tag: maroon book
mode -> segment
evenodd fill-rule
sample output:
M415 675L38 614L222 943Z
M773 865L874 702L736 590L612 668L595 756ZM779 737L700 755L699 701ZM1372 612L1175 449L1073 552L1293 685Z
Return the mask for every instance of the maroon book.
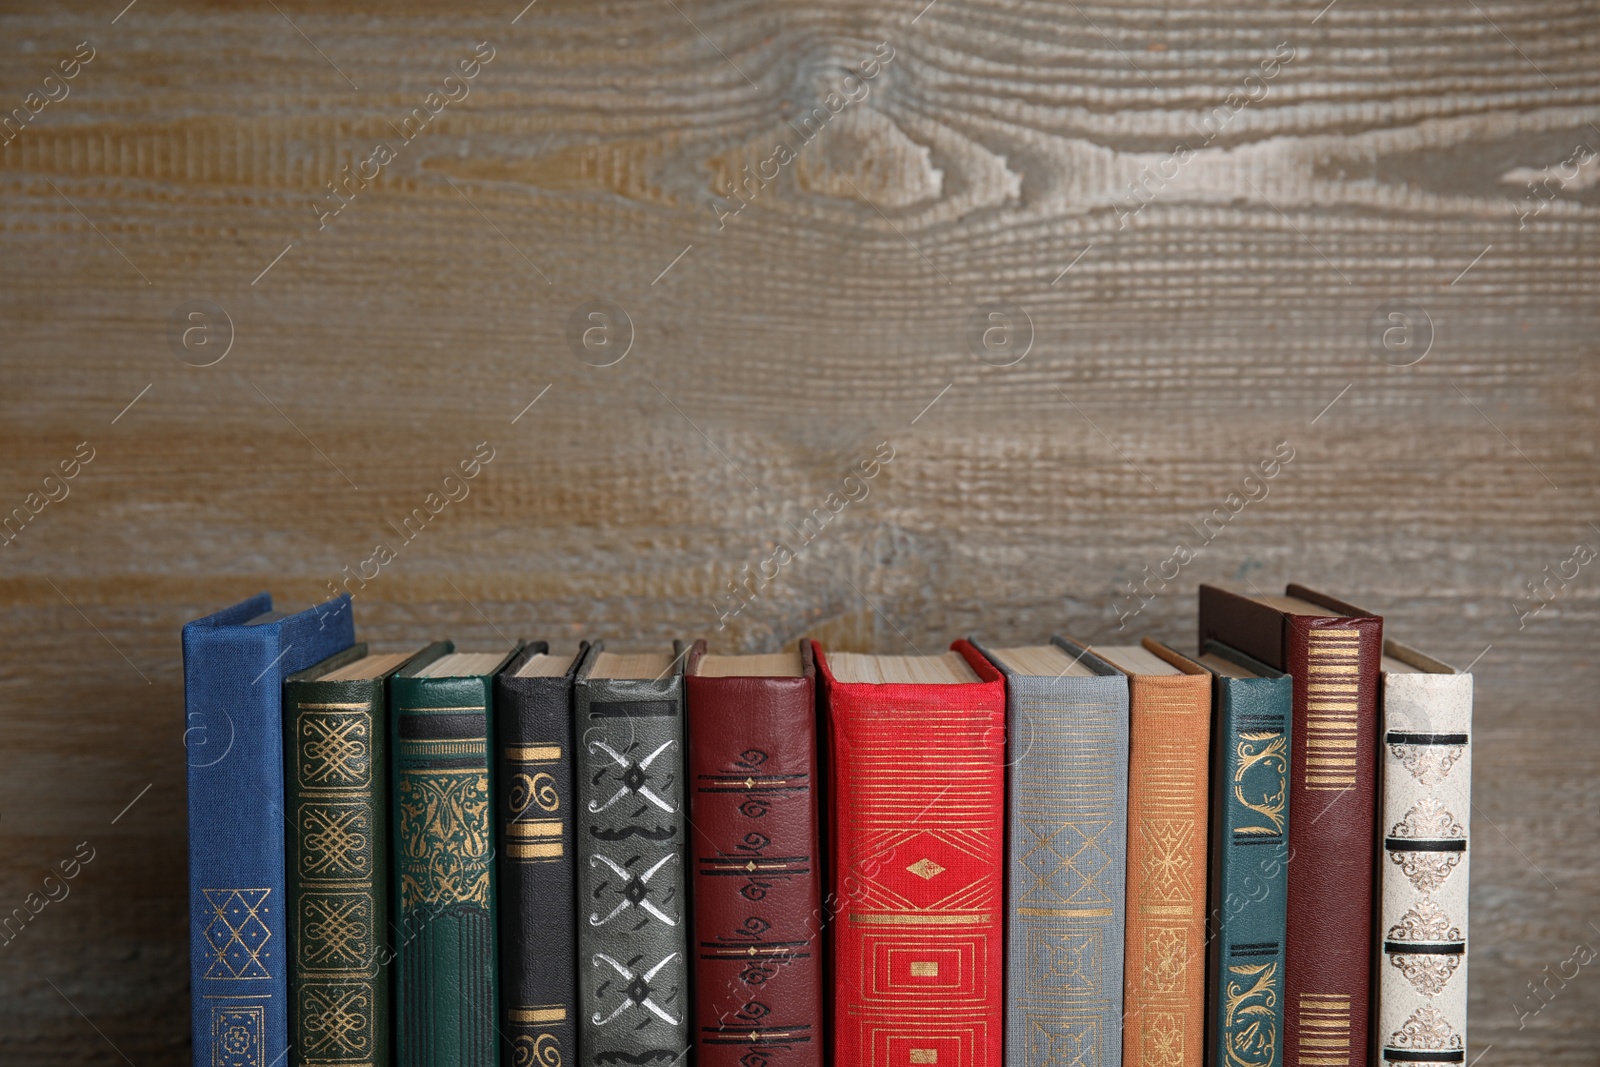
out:
M1369 987L1371 975L1378 739L1377 702L1383 619L1295 584L1281 597L1253 597L1202 584L1199 591L1199 641L1217 640L1293 677L1285 996L1284 1067L1367 1067Z
M808 642L796 652L747 656L707 656L701 643L691 654L686 671L689 754L696 1063L701 1067L820 1067L823 1061L822 1008L823 984L818 824L815 670Z

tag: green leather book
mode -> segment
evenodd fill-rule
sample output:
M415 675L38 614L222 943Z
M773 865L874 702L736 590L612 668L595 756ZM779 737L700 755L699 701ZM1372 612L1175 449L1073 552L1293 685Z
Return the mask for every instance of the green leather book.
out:
M389 918L388 729L384 681L414 653L370 655L360 643L284 680L285 791L288 814L287 913L290 1067L338 1067L387 1063L390 1057L391 999L387 967Z
M433 645L391 678L389 689L393 775L395 942L395 1062L402 1067L498 1067L494 806L491 749L494 676L515 653L458 653L449 641Z

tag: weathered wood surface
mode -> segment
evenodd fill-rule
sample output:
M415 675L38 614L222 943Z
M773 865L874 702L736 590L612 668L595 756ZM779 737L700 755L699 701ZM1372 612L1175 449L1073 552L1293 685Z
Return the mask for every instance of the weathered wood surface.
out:
M1596 944L1599 567L1588 563L1537 617L1518 620L1529 582L1599 539L1596 294L1600 228L1600 24L1579 0L1142 6L1003 0L796 6L695 0L381 5L112 0L51 10L9 3L0 17L0 106L29 116L0 153L0 313L5 329L0 416L0 512L9 513L85 440L94 460L0 552L5 736L0 765L0 911L9 913L83 840L96 850L71 887L0 950L0 1045L5 1063L187 1062L180 623L263 587L297 608L361 563L481 440L496 458L358 597L358 626L377 644L603 634L632 643L708 632L723 650L767 648L810 632L849 647L928 650L972 630L1000 639L1113 638L1128 582L1156 569L1281 441L1295 457L1124 630L1190 643L1197 580L1319 584L1384 611L1396 635L1475 668L1478 677L1471 1051L1485 1065L1593 1063L1600 988L1591 965L1539 1001L1529 992L1582 944ZM754 569L884 440L895 459L719 633L727 583ZM992 367L970 349L968 319L989 300L1026 310L1035 340L1020 363ZM1421 363L1390 367L1369 342L1369 319L1390 300L1425 308L1436 338ZM596 297L626 309L633 347L586 350L566 339L574 309ZM225 310L235 335L225 360L202 369L226 338L174 348L173 323L201 299ZM794 131L883 41L894 53L809 143ZM494 56L409 143L401 127L481 41ZM720 226L711 198L746 167L779 176ZM395 156L342 207L327 186L383 143ZM44 79L85 40L95 56L35 114Z

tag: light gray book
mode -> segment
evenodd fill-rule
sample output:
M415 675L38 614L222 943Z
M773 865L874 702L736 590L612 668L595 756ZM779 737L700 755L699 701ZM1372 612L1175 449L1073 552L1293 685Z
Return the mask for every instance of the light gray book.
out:
M1007 993L1005 1013L1007 1067L1065 1067L1070 1064L1121 1067L1129 732L1127 676L1093 654L1054 636L1049 646L978 647L1005 675L1007 691L1008 772L1007 813L1008 842Z

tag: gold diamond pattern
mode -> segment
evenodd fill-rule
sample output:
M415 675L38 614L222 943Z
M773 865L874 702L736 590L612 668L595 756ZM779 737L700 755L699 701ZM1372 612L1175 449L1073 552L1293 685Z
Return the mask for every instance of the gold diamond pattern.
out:
M947 869L926 857L906 867L908 871L926 880L932 880Z

